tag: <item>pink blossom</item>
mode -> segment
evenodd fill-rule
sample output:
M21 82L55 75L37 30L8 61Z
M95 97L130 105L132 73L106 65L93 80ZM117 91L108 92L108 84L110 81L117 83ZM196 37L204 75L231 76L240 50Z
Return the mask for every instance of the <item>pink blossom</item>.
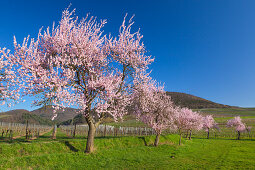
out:
M227 125L229 127L233 127L237 130L235 131L241 132L245 130L246 130L245 124L241 122L243 121L241 120L240 116L236 116L238 117L234 117L234 119L232 119L228 120Z
M179 129L179 131L188 130L201 130L203 126L202 120L203 122L203 118L198 112L194 112L190 109L186 108L179 108L177 112L175 112L174 119L174 123L177 129Z
M14 71L14 66L12 62L10 62L10 57L9 53L10 51L5 48L0 49L0 104L3 105L7 103L9 107L14 104L14 100L15 102L19 102L17 101L20 97L19 92L20 89L17 83L19 83L19 80Z

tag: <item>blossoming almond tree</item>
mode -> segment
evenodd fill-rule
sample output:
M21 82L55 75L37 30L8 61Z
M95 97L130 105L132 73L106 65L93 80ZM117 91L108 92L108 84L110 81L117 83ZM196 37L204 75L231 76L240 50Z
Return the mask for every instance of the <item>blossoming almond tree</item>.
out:
M179 142L179 146L181 143L181 138L182 134L184 131L199 130L202 128L202 116L196 112L194 112L190 109L186 108L177 108L177 111L173 112L175 113L173 117L174 125L177 130L178 128L178 132L180 136Z
M67 8L63 13L62 19L57 26L53 25L52 29L48 28L45 32L39 31L37 39L33 39L25 38L23 44L18 44L14 38L15 52L12 56L14 62L18 65L17 72L22 78L23 82L25 82L24 87L27 94L39 95L44 100L49 100L54 104L56 108L68 106L77 106L84 116L89 126L88 138L85 152L89 153L94 150L94 141L95 131L106 115L111 115L116 121L122 118L127 112L127 107L130 103L135 77L143 73L148 69L148 65L153 61L150 56L146 56L144 45L141 41L142 36L139 32L131 33L131 27L133 23L130 19L128 26L124 18L123 23L120 28L118 37L114 37L103 35L103 28L106 23L105 19L99 22L93 17L87 17L81 20L74 16L74 11L70 12ZM34 102L40 105L40 99Z
M203 117L203 130L204 128L207 133L207 137L209 140L210 129L214 127L216 123L215 122L212 116L213 115L205 115L207 116Z
M172 122L172 117L174 110L173 102L171 100L170 96L168 96L161 86L157 86L155 81L149 81L151 82L144 83L137 87L134 100L135 104L135 111L137 118L152 128L156 131L156 138L154 144L154 146L158 146L159 142L159 139L162 132L164 130L171 127L173 120Z
M190 124L186 127L188 132L189 132L189 140L191 140L192 130L198 131L202 129L203 125L203 117L197 112L195 112L190 109L189 110L193 112L190 112L189 123Z
M246 130L245 124L244 124L239 116L235 117L233 118L235 119L232 119L228 120L227 125L229 127L234 127L238 134L237 137L238 141L240 138L240 133Z

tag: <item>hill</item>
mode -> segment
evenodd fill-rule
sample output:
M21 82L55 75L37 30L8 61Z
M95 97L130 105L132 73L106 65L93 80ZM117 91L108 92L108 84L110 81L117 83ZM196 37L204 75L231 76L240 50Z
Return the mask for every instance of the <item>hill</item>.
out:
M34 114L33 114L27 110L21 109L16 109L18 110L13 110L6 112L4 112L0 113L0 122L20 123L21 123L25 124L28 119L29 123L34 124L50 125L54 123L53 122L47 119L45 119L41 117Z
M54 115L52 106L45 106L47 107L42 107L38 109L31 111L26 110L22 109L18 109L0 113L0 122L20 123L26 123L26 119L27 120L32 124L38 124L51 125L55 123L66 121L71 119L77 115L77 109L71 108L69 108L61 109L56 112L58 115L53 122L52 120L51 120L53 116Z
M167 92L167 95L170 95L174 103L179 106L183 107L187 107L191 109L195 109L212 108L237 108L235 107L221 104L210 101L196 96L184 93L176 92Z
M66 125L81 124L86 124L87 123L84 116L81 114L79 114L77 115L71 119L64 121L58 124L61 125Z
M68 107L67 108L58 110L56 112L58 116L54 119L57 122L61 122L74 118L78 113L77 114L77 109L72 108ZM53 111L54 111L53 107L51 106L44 106L46 107L42 107L33 111L30 112L36 115L46 119L51 120L54 115Z

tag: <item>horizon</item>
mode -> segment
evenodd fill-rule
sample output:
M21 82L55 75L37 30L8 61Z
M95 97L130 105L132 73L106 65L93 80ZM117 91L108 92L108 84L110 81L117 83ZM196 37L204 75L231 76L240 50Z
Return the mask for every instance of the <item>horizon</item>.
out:
M178 92L189 94L209 100L213 102L226 105L250 108L255 107L255 92L253 89L255 85L255 80L254 76L255 70L254 66L255 60L253 56L255 52L255 22L252 21L255 16L255 12L252 7L255 5L255 1L245 1L245 4L240 1L190 1L184 2L176 0L174 1L124 1L120 2L112 1L98 1L94 2L88 1L81 1L69 0L52 2L47 0L42 2L26 1L3 1L0 10L0 16L2 16L2 24L0 30L0 48L7 47L13 51L13 36L15 35L20 44L26 36L36 37L40 28L51 27L53 22L57 24L61 17L62 11L71 4L70 10L76 9L76 14L80 19L86 16L87 13L100 19L107 19L107 23L105 27L105 33L117 33L125 15L128 12L128 18L135 14L133 32L140 28L143 36L143 40L149 55L154 57L155 61L150 67L154 79L165 84L165 91ZM19 109L34 110L40 107L31 107L32 97L25 97L26 102L17 104L9 109L6 105L2 106L0 111L5 111Z

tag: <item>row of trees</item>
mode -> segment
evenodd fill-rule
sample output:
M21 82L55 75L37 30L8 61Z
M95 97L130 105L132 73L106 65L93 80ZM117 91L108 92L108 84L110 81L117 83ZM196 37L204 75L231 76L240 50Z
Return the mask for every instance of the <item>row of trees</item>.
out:
M154 145L157 146L159 142L159 138L163 130L169 129L173 129L177 130L180 136L179 144L181 144L181 138L183 133L188 132L190 133L190 139L192 130L198 130L205 129L208 133L208 139L209 137L209 132L210 128L217 126L212 116L210 115L204 117L199 113L187 108L182 108L174 105L170 97L166 93L163 89L163 87L156 84L156 82L150 79L148 83L142 84L138 87L137 87L135 96L138 96L134 100L134 110L137 117L140 120L155 130L157 134L156 139Z
M163 87L157 86L155 81L150 80L150 83L142 84L136 92L141 93L136 95L135 107L136 114L139 120L140 120L155 130L157 134L156 139L154 145L157 146L158 144L160 135L162 131L168 129L177 130L180 136L179 144L181 144L181 138L183 133L189 133L189 139L191 139L191 134L192 130L198 131L204 129L207 133L207 137L209 140L210 129L214 128L219 130L219 127L211 115L203 116L199 113L187 108L183 108L174 105L170 98L163 89ZM246 127L239 116L232 119L228 120L227 127L234 127L238 135L236 139L240 139L240 133L244 131L250 131L252 127Z
M134 102L141 105L137 107L138 113L135 113L139 119L155 130L157 134L154 145L157 146L159 141L159 138L163 130L170 129L177 130L180 136L179 145L181 144L181 139L183 134L187 132L187 138L189 135L189 139L191 139L191 134L193 130L198 131L204 129L207 133L207 137L209 140L210 129L215 129L220 130L218 125L215 121L212 115L203 116L199 113L187 108L181 108L177 106L173 105L169 96L168 97L164 91L160 91L156 90L153 94L147 95L138 95L141 97L138 102ZM239 116L232 119L228 120L226 127L235 128L237 134L237 138L239 141L241 132L245 131L250 132L252 127L246 127ZM153 90L148 91L153 93Z
M214 123L212 117L203 117L198 113L186 108L181 108L174 105L170 97L166 95L163 87L150 77L148 66L155 60L150 56L146 55L146 50L142 40L142 36L139 31L131 33L131 28L133 24L132 18L127 22L125 17L120 27L118 36L115 37L110 34L104 34L103 30L106 20L97 21L95 17L87 17L80 20L74 15L75 9L71 12L67 8L63 13L61 20L56 26L49 27L43 32L40 28L37 39L26 37L22 44L18 44L14 36L14 45L15 49L13 53L4 48L0 49L1 56L0 61L0 98L2 102L12 99L16 101L21 97L25 95L37 96L33 103L37 105L53 104L56 110L68 106L76 106L84 116L89 126L88 138L86 146L86 152L89 153L93 151L94 147L94 138L96 129L103 120L109 116L113 117L115 121L122 120L124 115L131 112L136 114L137 118L149 125L157 132L157 137L154 145L158 145L159 137L163 130L170 127L178 129L180 136L186 130L207 128L209 137L209 130ZM201 124L202 119L205 125Z

